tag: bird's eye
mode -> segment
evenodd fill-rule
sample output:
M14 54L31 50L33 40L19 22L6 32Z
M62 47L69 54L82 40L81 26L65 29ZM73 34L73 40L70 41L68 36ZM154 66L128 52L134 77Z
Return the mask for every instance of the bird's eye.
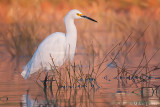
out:
M77 16L82 16L82 14L77 13Z

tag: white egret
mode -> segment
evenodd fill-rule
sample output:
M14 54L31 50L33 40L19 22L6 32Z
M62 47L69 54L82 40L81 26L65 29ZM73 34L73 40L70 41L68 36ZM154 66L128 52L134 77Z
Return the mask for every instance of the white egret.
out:
M24 78L25 79L26 79L32 74L41 69L45 70L43 71L47 71L51 70L51 69L52 59L53 58L55 67L56 66L61 66L63 65L65 61L69 59L71 61L73 60L75 52L77 39L77 31L76 27L74 23L74 19L76 19L85 18L95 22L97 22L97 21L93 19L83 15L82 14L81 12L75 9L73 9L68 12L64 19L66 29L66 33L57 32L50 35L44 40L42 42L39 46L38 48L31 59L25 67L22 73L21 74Z

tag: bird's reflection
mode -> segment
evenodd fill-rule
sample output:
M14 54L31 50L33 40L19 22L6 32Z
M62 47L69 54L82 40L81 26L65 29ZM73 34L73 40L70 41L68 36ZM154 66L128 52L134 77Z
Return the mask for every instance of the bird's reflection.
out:
M38 96L34 99L33 100L32 95L29 94L29 90L27 90L27 94L23 95L22 98L22 105L21 103L22 107L42 107L51 106L56 107L59 105L57 105L52 91L52 98L50 99L49 95L48 97L47 87L44 87L43 92L44 92L44 96L42 95L43 96ZM44 99L40 97L44 97L46 99L42 100Z
M94 106L95 91L97 90L94 86L93 88L93 84L86 87L73 88L69 88L69 87L64 89L63 87L61 88L57 87L53 85L52 86L52 82L50 82L43 84L43 86L42 87L39 83L39 87L40 86L43 93L39 95L38 95L34 98L33 99L34 95L29 92L33 90L27 90L25 95L22 96L22 106L25 107L37 107L51 106L56 107L60 105L61 106L72 106L83 105L88 102L93 104ZM53 88L54 86L54 90ZM56 88L58 89L55 89Z
M30 90L27 90L27 94L23 95L22 98L22 107L35 107L33 106L38 105L38 102L35 100L31 99L29 93L28 95L29 91Z
M37 103L36 101L29 98L29 95L26 94L22 96L22 107L35 107L33 106L38 104Z

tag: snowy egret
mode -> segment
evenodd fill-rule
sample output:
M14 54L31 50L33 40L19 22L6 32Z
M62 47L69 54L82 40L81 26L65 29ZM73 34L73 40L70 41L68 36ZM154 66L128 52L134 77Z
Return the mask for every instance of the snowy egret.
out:
M74 23L74 19L76 19L85 18L95 22L97 22L97 21L91 18L84 15L79 11L75 9L73 9L68 12L64 19L66 30L66 35L65 33L57 32L50 35L44 40L42 42L39 46L38 48L31 59L28 63L24 68L23 72L21 74L24 78L25 79L26 79L32 74L41 69L45 71L47 71L51 70L51 65L54 63L55 66L62 66L66 60L68 60L72 61L74 57L76 47L77 37L77 31L76 27ZM52 60L53 57L53 62Z

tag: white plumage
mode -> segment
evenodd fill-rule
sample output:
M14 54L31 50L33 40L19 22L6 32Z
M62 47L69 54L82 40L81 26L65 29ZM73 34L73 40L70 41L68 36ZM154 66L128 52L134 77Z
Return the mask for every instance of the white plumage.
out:
M50 35L44 40L42 42L39 46L38 48L31 59L25 67L21 75L26 79L32 74L41 69L47 71L51 70L51 65L53 66L52 58L53 58L55 66L61 66L63 65L65 61L69 59L71 61L73 60L75 52L77 39L77 31L76 27L74 23L74 19L85 18L97 22L95 20L83 15L82 14L81 12L75 9L70 11L69 11L65 17L64 20L66 28L66 34L59 32L54 33Z

